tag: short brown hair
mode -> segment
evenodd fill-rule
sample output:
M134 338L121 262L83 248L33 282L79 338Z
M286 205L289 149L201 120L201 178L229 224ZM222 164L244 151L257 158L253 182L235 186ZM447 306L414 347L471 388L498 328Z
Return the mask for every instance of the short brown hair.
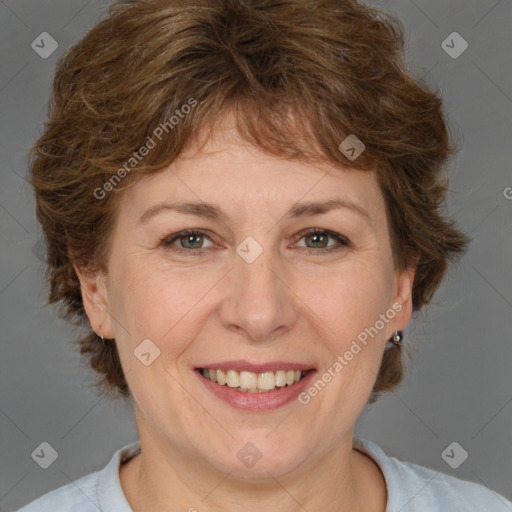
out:
M440 97L406 71L403 62L403 27L399 21L353 0L134 0L117 2L111 7L110 15L60 58L57 66L48 120L44 133L33 146L30 179L36 194L36 211L47 241L47 276L50 287L48 303L62 303L61 315L88 331L77 342L99 376L104 394L130 395L113 339L102 342L88 325L74 263L105 272L109 237L119 192L145 174L156 172L171 163L204 126L213 126L221 111L234 110L240 133L247 141L278 157L307 161L326 160L353 168L375 171L385 199L396 269L406 269L417 256L417 269L413 289L413 308L417 310L429 302L446 271L448 260L463 252L468 240L441 212L447 187L443 168L455 150L448 134ZM403 351L394 346L385 353L370 402L384 391L393 390L404 377ZM154 135L158 127L167 127L161 139L137 165L125 166L134 153ZM338 148L341 142L352 133L365 145L364 151L353 161ZM175 124L169 119L192 99L196 105ZM112 181L115 176L124 178L121 187Z

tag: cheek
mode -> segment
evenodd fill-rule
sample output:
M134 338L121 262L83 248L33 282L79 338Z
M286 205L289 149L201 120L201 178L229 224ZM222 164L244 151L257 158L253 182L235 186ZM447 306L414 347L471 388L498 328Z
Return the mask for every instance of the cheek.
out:
M160 349L168 364L172 364L194 339L198 337L205 322L222 304L216 302L215 285L219 283L222 272L198 272L197 268L174 269L167 263L153 263L144 258L126 257L112 272L112 316L120 326L119 333L120 351L130 352L146 338L151 339ZM373 325L382 313L388 308L391 295L392 275L391 266L377 254L369 251L348 261L335 270L324 271L313 276L298 272L292 278L292 288L300 300L296 303L300 312L297 320L301 325L309 324L310 331L315 331L330 354L341 354L361 332ZM290 296L291 301L298 300ZM209 291L214 292L208 297Z
M373 325L376 321L389 307L389 303L392 296L392 270L376 262L373 264L351 265L317 284L318 293L314 294L314 310L331 330L336 333L335 338L338 343L344 344L355 338L361 331Z
M322 358L322 367L317 379L326 378L330 383L326 386L328 391L322 395L323 405L319 402L317 406L322 406L327 410L341 410L349 417L357 418L361 411L371 391L381 363L382 353L387 335L386 322L382 319L390 309L390 301L392 297L392 273L382 266L376 265L355 265L345 272L341 272L329 280L329 290L315 296L314 312L318 311L325 326L323 330L323 346L326 350ZM306 391L312 397L318 393L314 385ZM340 421L338 416L332 416L332 422ZM340 400L344 401L343 409L338 405Z
M184 275L173 271L167 265L163 267L149 264L133 265L119 266L114 276L116 285L112 305L113 317L121 323L120 336L125 349L134 348L145 338L151 339L161 350L163 355L173 359L183 350L194 336L196 323L191 321L200 309L200 302L205 293L212 285L208 284L208 277L189 272Z

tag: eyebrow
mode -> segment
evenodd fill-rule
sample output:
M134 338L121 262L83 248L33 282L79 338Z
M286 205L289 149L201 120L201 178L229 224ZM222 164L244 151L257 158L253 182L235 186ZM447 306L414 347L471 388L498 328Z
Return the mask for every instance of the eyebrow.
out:
M147 223L151 218L164 211L173 211L184 214L193 215L212 220L218 220L224 222L228 221L228 216L218 207L213 204L205 202L176 202L172 203L164 202L153 206L144 212L136 223L142 224ZM315 201L299 203L294 204L290 210L285 214L283 218L297 218L315 215L323 214L335 209L348 209L364 217L368 220L371 220L368 212L358 204L348 200L337 198L321 202Z

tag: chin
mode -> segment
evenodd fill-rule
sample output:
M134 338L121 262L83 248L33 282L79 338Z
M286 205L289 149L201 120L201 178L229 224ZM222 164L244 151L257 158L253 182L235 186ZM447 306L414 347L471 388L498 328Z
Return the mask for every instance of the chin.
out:
M266 480L282 476L302 465L307 456L297 450L297 444L288 439L289 447L282 443L270 442L266 433L259 436L254 436L246 435L242 441L238 438L229 442L229 447L221 453L208 453L203 456L212 467L225 474L230 474L230 478L245 480Z

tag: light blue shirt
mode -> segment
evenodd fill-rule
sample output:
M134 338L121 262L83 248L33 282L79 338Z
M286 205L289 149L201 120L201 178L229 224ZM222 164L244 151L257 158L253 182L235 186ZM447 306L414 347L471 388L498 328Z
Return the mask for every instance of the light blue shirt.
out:
M379 466L385 478L388 493L387 512L512 512L512 503L501 495L481 485L467 481L409 462L404 462L389 456L375 443L356 437L354 437L354 447L370 456ZM121 487L119 476L119 467L122 461L128 460L140 451L139 443L135 442L117 451L105 468L52 491L22 508L17 512L132 512Z

